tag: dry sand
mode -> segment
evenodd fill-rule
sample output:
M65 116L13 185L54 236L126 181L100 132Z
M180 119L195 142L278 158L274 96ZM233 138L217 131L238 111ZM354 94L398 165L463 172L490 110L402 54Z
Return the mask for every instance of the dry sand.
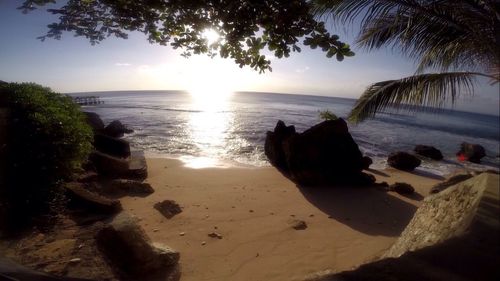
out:
M168 245L181 252L182 281L225 280L299 280L311 273L327 269L338 271L352 268L376 258L389 248L411 219L422 199L439 179L433 175L403 172L395 170L372 171L378 182L385 181L390 184L397 181L407 182L414 186L417 193L410 198L375 188L320 188L310 189L300 188L272 167L258 168L217 168L197 169L185 168L181 161L170 159L148 159L149 182L155 189L155 193L146 197L127 197L121 199L124 210L140 218L140 222L154 242ZM183 212L170 219L165 218L153 208L153 204L166 199L174 200L183 207ZM292 219L304 220L308 226L306 230L295 230L289 225ZM222 234L222 239L208 237L212 231Z

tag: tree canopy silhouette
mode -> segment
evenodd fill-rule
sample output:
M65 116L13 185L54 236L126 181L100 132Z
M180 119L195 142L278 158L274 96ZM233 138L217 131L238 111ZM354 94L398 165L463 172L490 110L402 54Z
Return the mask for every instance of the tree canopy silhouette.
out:
M138 31L146 34L150 42L182 49L184 57L194 54L207 54L212 57L218 55L223 58L231 58L241 67L247 65L260 72L271 71L270 62L262 52L266 48L279 58L288 57L291 52L301 52L300 42L314 49L319 47L330 58L335 56L338 61L354 55L348 44L341 42L338 36L329 33L322 22L316 20L312 13L310 0L190 0L71 0L66 1L46 0L27 0L18 8L25 12L53 3L55 7L46 10L59 17L58 21L48 25L49 31L39 39L51 38L60 39L64 31L72 32L76 36L86 37L93 45L111 36L126 38L131 31ZM207 29L219 33L220 38L214 42L209 42L203 34Z
M416 60L418 65L415 75L401 79L378 82L368 87L359 99L350 114L350 121L358 122L373 116L385 108L393 106L408 110L419 108L411 105L422 105L442 108L449 100L453 104L458 95L464 92L472 93L475 77L482 76L490 78L493 83L498 83L500 79L500 2L496 0L371 0L364 1L354 0L315 0L314 12L319 16L331 17L342 24L360 22L360 31L356 41L358 45L369 50L377 49L383 46L389 46Z

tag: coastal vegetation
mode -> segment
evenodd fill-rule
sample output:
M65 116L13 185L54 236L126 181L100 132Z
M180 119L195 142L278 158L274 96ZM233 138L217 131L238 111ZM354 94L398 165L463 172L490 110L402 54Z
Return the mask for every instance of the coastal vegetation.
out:
M3 205L8 213L7 220L12 219L11 224L19 225L33 215L45 214L55 211L63 202L61 197L63 193L60 188L63 182L70 179L86 160L91 150L92 131L85 121L84 116L77 105L68 97L54 92L48 88L32 83L7 83L0 86L0 94L6 106L10 111L10 119L7 131L7 164L7 181L6 188L2 192Z
M372 50L388 46L415 60L418 64L415 74L401 79L383 81L370 85L358 100L349 117L351 121L358 122L373 116L378 112L386 108L395 106L406 111L413 111L418 109L409 105L421 105L441 108L449 102L454 103L461 93L473 93L473 88L476 77L488 77L492 83L500 83L500 45L498 39L498 28L500 24L500 7L497 1L486 0L482 1L473 0L459 1L443 0L425 1L384 1L376 0L368 1L346 0L316 0L315 14L327 17L342 25L360 23L360 29L357 39L357 45L363 49Z

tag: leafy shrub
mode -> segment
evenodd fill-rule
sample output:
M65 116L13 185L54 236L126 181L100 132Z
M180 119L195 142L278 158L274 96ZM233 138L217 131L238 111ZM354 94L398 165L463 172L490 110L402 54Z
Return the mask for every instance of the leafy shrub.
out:
M10 110L10 116L7 140L8 148L7 186L5 191L9 213L13 212L16 216L41 214L51 209L52 205L61 193L60 188L61 183L70 178L79 169L90 153L91 147L92 132L78 106L68 97L54 92L49 89L33 83L9 83L0 85L0 95Z
M335 120L339 118L335 115L335 114L328 110L323 110L325 111L319 111L319 115L320 119L327 121L328 120Z

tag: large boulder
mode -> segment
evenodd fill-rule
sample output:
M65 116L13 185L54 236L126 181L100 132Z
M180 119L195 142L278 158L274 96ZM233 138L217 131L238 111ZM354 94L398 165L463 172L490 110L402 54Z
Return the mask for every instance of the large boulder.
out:
M267 132L265 144L265 153L269 160L271 164L278 168L278 169L285 170L288 168L285 154L283 150L283 142L287 139L296 134L295 126L286 126L283 121L279 120L273 132L269 131Z
M104 128L104 133L110 137L119 138L124 136L124 134L132 133L134 131L130 129L129 129L118 120L115 120L110 123Z
M120 158L114 157L104 153L97 151L95 151L90 154L89 158L96 170L99 174L111 177L116 177L116 178L120 177L128 172L129 168L129 161Z
M350 134L346 122L340 118L335 120L328 120L314 126L302 133L296 133L293 126L287 127L282 121L278 122L274 132L268 132L266 137L265 152L271 163L297 183L302 185L345 184L365 185L374 183L374 178L362 173L363 168L369 166L368 159L364 159L360 150Z
M482 158L487 155L486 154L484 147L478 144L472 144L464 142L463 142L459 151L458 153L457 151L457 156L474 163L480 163L481 158Z
M121 139L114 138L97 132L94 136L94 145L95 149L103 153L108 154L112 156L122 158L126 158L131 155L130 146L129 142L125 140Z
M400 170L408 171L412 171L421 164L421 160L416 157L415 156L405 152L394 152L389 155L387 162L390 166Z
M82 112L84 113L86 117L86 121L88 125L92 128L94 132L100 132L104 130L104 123L98 114L93 112Z
M69 205L74 208L82 209L90 212L97 213L105 215L110 215L115 214L121 211L122 207L120 201L106 198L96 193L90 191L85 188L84 184L76 182L71 182L66 184L65 185L66 193L69 200Z
M138 196L149 195L155 191L149 183L142 182L134 180L124 179L116 179L111 181L110 181L106 188L105 192L119 195Z
M137 280L150 280L152 276L158 275L160 273L167 273L178 274L177 266L180 256L178 252L166 246L154 245L139 224L137 218L130 216L125 213L121 213L114 218L111 222L100 230L96 236L96 241L99 248L113 265L118 269L130 277L138 278ZM161 280L170 280L175 279L171 275Z
M418 145L414 147L414 152L419 155L430 158L434 160L442 160L443 158L441 151L436 148L432 146L422 145Z

